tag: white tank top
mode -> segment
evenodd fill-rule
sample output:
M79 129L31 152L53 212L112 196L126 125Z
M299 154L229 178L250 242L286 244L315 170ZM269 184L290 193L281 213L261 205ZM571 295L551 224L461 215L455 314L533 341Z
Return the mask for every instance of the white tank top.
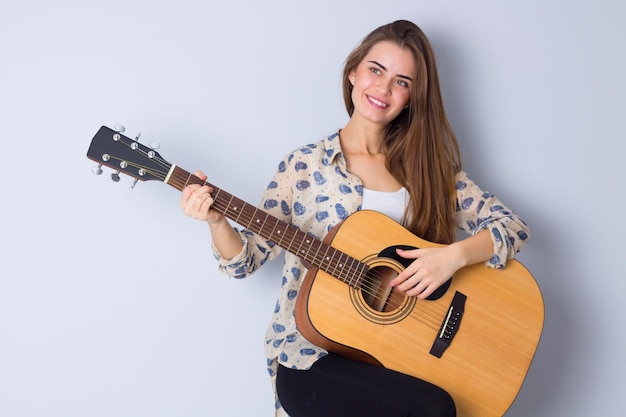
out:
M362 209L374 210L382 213L395 220L396 222L401 223L402 217L409 201L408 191L403 186L400 190L393 192L387 192L372 190L364 188L363 191L363 196Z

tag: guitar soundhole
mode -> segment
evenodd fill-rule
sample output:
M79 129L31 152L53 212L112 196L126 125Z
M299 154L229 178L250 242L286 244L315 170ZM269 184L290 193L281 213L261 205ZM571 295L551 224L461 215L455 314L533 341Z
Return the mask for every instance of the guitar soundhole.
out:
M409 265L411 260L399 257L396 252L397 247L410 248L406 246L391 246L377 254L373 254L361 260L370 266L360 285L349 289L351 301L356 310L365 318L374 323L387 325L399 322L406 318L415 307L417 298L408 296L390 286L390 282L405 268Z
M362 285L361 290L364 301L373 309L379 312L388 312L393 311L400 307L404 302L405 295L401 292L390 286L390 282L398 275L398 272L392 268L385 266L378 266L370 269L365 278Z
M363 317L372 322L380 324L392 324L401 321L410 314L416 303L416 298L407 296L403 293L391 287L390 283L398 274L404 268L402 264L389 257L380 257L375 254L363 260L370 266L359 287L350 287L350 296L353 306Z

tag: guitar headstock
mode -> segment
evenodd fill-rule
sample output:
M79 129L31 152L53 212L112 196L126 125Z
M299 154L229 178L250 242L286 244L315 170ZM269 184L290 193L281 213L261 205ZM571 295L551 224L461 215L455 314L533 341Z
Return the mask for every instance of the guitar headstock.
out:
M169 162L165 161L155 149L146 146L138 142L138 138L132 139L122 134L124 128L120 126L115 130L102 126L93 138L87 153L88 158L98 163L98 166L93 169L94 174L102 174L101 166L106 166L116 171L110 176L115 182L119 181L119 173L121 172L135 178L135 182L153 180L164 181L172 166Z

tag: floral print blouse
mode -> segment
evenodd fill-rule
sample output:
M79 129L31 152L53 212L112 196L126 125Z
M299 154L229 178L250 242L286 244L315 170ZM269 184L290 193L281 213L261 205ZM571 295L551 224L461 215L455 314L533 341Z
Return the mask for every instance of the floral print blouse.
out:
M363 187L359 178L349 172L340 146L339 134L335 133L317 143L301 147L288 154L279 164L277 172L265 191L259 206L271 215L296 226L301 230L322 239L331 228L362 207ZM265 347L268 371L274 385L278 363L294 369L309 369L317 359L328 354L325 350L311 343L301 335L296 325L294 313L296 300L306 269L299 258L288 252L285 256L280 293L266 334ZM494 247L493 257L487 263L487 267L500 268L521 249L529 238L529 230L525 223L492 194L483 191L469 179L463 171L457 175L457 226L471 235L486 228L490 231ZM213 250L221 271L234 278L248 277L266 262L278 256L283 249L249 231L236 228L241 237L244 249L232 259L224 259L213 246ZM276 399L276 415L286 415Z

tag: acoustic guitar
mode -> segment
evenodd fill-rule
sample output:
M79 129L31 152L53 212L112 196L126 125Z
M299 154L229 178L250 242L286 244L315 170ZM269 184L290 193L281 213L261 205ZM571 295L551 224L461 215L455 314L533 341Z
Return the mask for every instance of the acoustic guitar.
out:
M425 301L408 296L390 287L389 282L411 262L398 256L394 249L442 246L416 237L391 219L377 212L364 210L354 213L332 230L323 241L318 239L166 161L154 150L122 134L122 129L115 130L102 126L92 140L86 156L99 164L93 172L100 173L103 165L115 170L111 177L118 181L120 171L140 181L157 180L181 190L189 184L208 184L213 190L213 208L231 220L301 258L308 268L297 302L296 320L302 334L313 343L334 352L379 365L426 380L446 390L455 400L458 417L502 417L513 402L523 383L539 342L543 326L544 308L541 293L535 280L525 267L516 260L510 260L502 271L477 265L464 267Z

